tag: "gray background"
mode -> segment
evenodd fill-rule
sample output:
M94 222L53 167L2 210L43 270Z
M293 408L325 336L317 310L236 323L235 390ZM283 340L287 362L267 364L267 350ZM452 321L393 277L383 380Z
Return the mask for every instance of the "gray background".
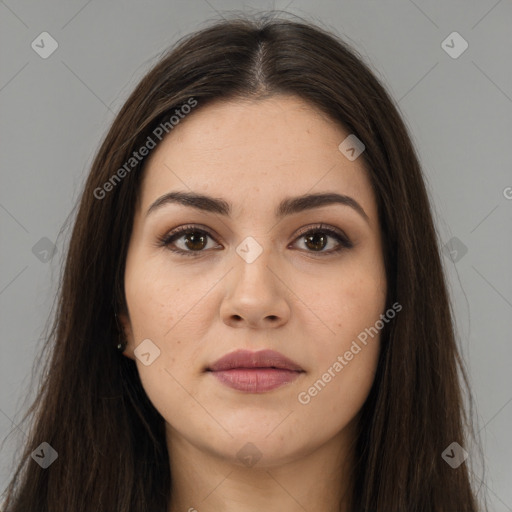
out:
M0 222L1 239L0 309L2 329L0 372L0 441L13 432L1 446L0 493L5 487L11 471L16 439L22 441L25 435L17 425L30 395L30 376L56 289L69 231L58 235L75 203L99 143L124 100L160 52L183 35L235 10L251 12L274 8L283 9L335 30L361 53L397 101L420 155L436 215L440 241L459 252L443 256L450 283L461 346L468 365L477 411L478 427L484 446L486 468L484 488L493 511L512 511L512 444L509 437L512 417L511 337L512 327L512 187L512 92L512 4L511 0L453 1L309 1L298 0L240 2L220 0L101 2L97 0L42 1L0 0L0 106L2 113L0 128L1 155ZM60 45L52 55L43 60L30 46L46 30ZM470 44L457 59L448 55L440 44L455 30ZM52 259L47 251L56 242L57 252Z

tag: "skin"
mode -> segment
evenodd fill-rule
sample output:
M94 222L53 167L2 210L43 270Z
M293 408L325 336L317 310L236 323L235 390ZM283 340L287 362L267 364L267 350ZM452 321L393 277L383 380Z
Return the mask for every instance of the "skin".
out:
M127 257L125 288L128 312L121 316L128 343L124 355L135 360L146 394L166 421L166 436L170 457L173 497L168 511L333 511L347 508L358 414L372 386L380 348L378 334L305 405L297 397L327 372L363 330L373 325L385 311L386 281L376 201L361 157L350 162L337 147L350 133L298 97L278 95L266 99L219 102L197 109L177 125L151 154L146 166ZM279 388L259 394L237 391L224 385L203 369L224 355L240 348L255 351L268 348L282 353L305 369L296 380ZM273 209L286 197L330 191L353 197L367 213L368 221L350 206L333 204L289 215L277 220ZM168 204L145 216L153 201L171 191L192 191L224 199L233 205L230 218L177 204ZM210 231L197 257L175 254L157 240L180 225L199 224ZM328 251L339 244L329 235L325 249L308 242L298 231L320 223L343 231L354 246L329 255ZM146 367L134 354L135 347L148 338L160 349L160 355ZM260 244L262 252L252 264L241 258L235 249L250 235ZM240 450L247 452L250 441L261 458L252 466L236 457ZM199 244L182 235L173 245L191 253Z

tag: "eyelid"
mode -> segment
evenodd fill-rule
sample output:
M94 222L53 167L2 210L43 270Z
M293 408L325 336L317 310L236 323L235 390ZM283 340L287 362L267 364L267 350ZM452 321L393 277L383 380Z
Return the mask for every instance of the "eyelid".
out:
M313 232L324 232L330 237L336 239L339 247L328 251L302 251L313 255L317 254L326 256L340 252L344 249L351 249L354 245L347 235L339 228L321 223L309 225L302 228L294 236L293 242L289 246L295 244L299 238ZM204 250L198 251L185 251L181 249L173 248L169 248L173 241L190 232L196 232L201 233L209 237L217 243L219 243L216 236L213 235L211 229L201 224L191 224L180 226L169 231L158 238L158 246L165 246L171 251L182 255L199 256L209 251Z
M303 227L299 231L295 236L294 241L298 238L311 232L321 231L336 235L343 239L347 244L352 244L349 238L341 229L322 223L310 225Z

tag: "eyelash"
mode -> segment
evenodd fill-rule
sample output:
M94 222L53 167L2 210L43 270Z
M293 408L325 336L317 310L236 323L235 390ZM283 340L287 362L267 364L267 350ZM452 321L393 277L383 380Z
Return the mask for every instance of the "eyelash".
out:
M209 237L218 243L210 232L195 225L184 225L162 236L158 237L158 246L164 246L169 250L180 255L195 257L201 256L206 250L192 251L185 251L181 249L172 248L171 244L185 234L194 233L198 233ZM300 238L312 234L319 233L323 233L337 240L339 244L337 248L326 251L305 251L314 254L332 255L353 247L352 242L344 234L333 229L319 224L308 229L302 232L295 238L294 243Z

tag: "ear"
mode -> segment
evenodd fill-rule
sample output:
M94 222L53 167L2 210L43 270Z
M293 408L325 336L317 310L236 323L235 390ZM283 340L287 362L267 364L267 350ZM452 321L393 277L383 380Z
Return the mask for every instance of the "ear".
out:
M134 359L134 348L135 350L133 331L129 317L128 313L118 313L117 315L119 326L122 330L126 343L126 347L124 351L123 350L123 355L132 359Z

